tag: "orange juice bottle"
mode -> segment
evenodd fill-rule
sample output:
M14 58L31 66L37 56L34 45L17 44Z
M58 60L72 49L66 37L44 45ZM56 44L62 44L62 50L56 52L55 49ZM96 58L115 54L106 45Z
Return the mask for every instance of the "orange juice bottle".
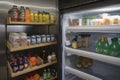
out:
M30 15L30 10L27 6L25 12L25 22L31 22Z

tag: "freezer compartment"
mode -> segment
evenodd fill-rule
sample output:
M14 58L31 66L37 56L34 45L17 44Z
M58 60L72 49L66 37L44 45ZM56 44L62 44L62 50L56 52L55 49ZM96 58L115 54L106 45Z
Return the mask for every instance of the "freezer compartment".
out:
M120 73L119 75L120 71L119 67L120 68L119 66L116 66L106 63L95 60L93 60L93 63L91 67L87 68L78 68L77 65L78 56L74 55L68 55L70 56L66 56L65 59L66 63L65 61L66 66L71 67L69 68L73 68L71 69L74 70L69 72L74 73L75 71L75 75L76 75L80 76L80 74L76 74L78 73L76 72L81 73L81 71L92 76L99 78L103 80L119 80L120 78ZM96 79L87 79L90 80L98 80ZM84 77L85 78L88 76Z

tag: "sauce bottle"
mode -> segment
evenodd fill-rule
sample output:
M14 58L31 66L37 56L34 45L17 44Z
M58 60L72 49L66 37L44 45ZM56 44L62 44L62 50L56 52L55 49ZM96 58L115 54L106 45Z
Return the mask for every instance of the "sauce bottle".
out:
M18 21L18 9L16 5L14 5L11 11L12 15L11 13L11 20L14 21Z
M77 47L78 49L77 41L77 37L75 37L72 41L72 48L76 49Z
M19 21L20 21L24 22L25 20L25 10L23 6L20 7L19 16Z
M44 70L43 75L43 79L46 80L47 80L47 72L48 71Z
M25 12L25 22L31 22L30 17L30 10L27 6Z
M22 71L24 68L24 64L23 59L20 55L18 58L19 71Z
M35 20L34 18L35 22L38 22L38 14L36 12L34 16Z
M55 16L52 14L50 14L50 23L52 23L52 25L55 21Z
M42 17L42 22L45 23L46 19L46 14L43 10Z
M17 61L17 60L16 56L13 60L12 67L14 73L18 71L19 69Z

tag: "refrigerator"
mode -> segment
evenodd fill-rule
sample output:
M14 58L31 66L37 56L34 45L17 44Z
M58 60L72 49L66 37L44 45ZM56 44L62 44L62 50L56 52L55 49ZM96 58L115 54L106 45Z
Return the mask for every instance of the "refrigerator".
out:
M108 1L103 0L85 5L81 3L76 3L76 5L67 5L67 3L66 2L67 7L65 6L66 7L60 9L61 14L60 12L61 25L62 29L61 28L62 36L62 80L120 80L120 56L119 58L120 51L119 53L120 48L118 45L117 49L118 48L117 52L118 56L112 55L113 53L114 55L113 50L111 47L113 43L112 40L113 38L117 38L118 39L117 44L119 44L120 46L120 27L118 23L118 25L113 23L114 21L111 22L111 20L113 20L112 16L119 16L120 6L120 2L116 0L117 1L111 1L113 0ZM105 48L104 44L105 37L107 37L109 48L109 52L105 53ZM101 48L102 52L97 52L99 40L99 37L101 37L102 43L103 41L102 46ZM106 24L105 21L106 15L110 17L110 23L108 19L108 22L110 24ZM87 60L84 62L85 59L89 59ZM99 24L99 20L101 20L100 22ZM96 22L97 19L97 24ZM90 62L90 67L89 65ZM95 19L95 23L94 21ZM86 39L85 37L86 35ZM88 60L88 64L87 62Z

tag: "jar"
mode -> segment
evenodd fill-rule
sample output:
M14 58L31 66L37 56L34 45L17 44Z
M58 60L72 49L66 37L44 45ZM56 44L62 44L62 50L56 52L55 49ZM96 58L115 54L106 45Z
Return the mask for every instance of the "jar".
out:
M73 39L72 42L72 48L76 49L77 47L78 49L77 41L77 37Z
M48 55L48 62L51 62L52 60L52 56L50 55Z
M31 43L32 45L36 44L36 36L32 36L31 39Z
M20 40L20 46L27 46L27 34L22 32L20 34L19 32Z
M31 43L31 37L29 36L27 36L27 45L29 46Z
M44 44L46 41L46 35L41 35L42 41Z
M36 38L37 44L41 43L41 36L40 35L36 35Z
M55 37L52 33L51 37L51 41L54 42L55 41Z
M52 52L51 58L52 56L52 61L55 61L56 60L56 56L55 52Z
M52 41L50 39L50 35L46 35L46 39L48 43L49 42Z
M11 42L13 47L19 47L20 45L20 38L18 33L14 33L11 37Z

